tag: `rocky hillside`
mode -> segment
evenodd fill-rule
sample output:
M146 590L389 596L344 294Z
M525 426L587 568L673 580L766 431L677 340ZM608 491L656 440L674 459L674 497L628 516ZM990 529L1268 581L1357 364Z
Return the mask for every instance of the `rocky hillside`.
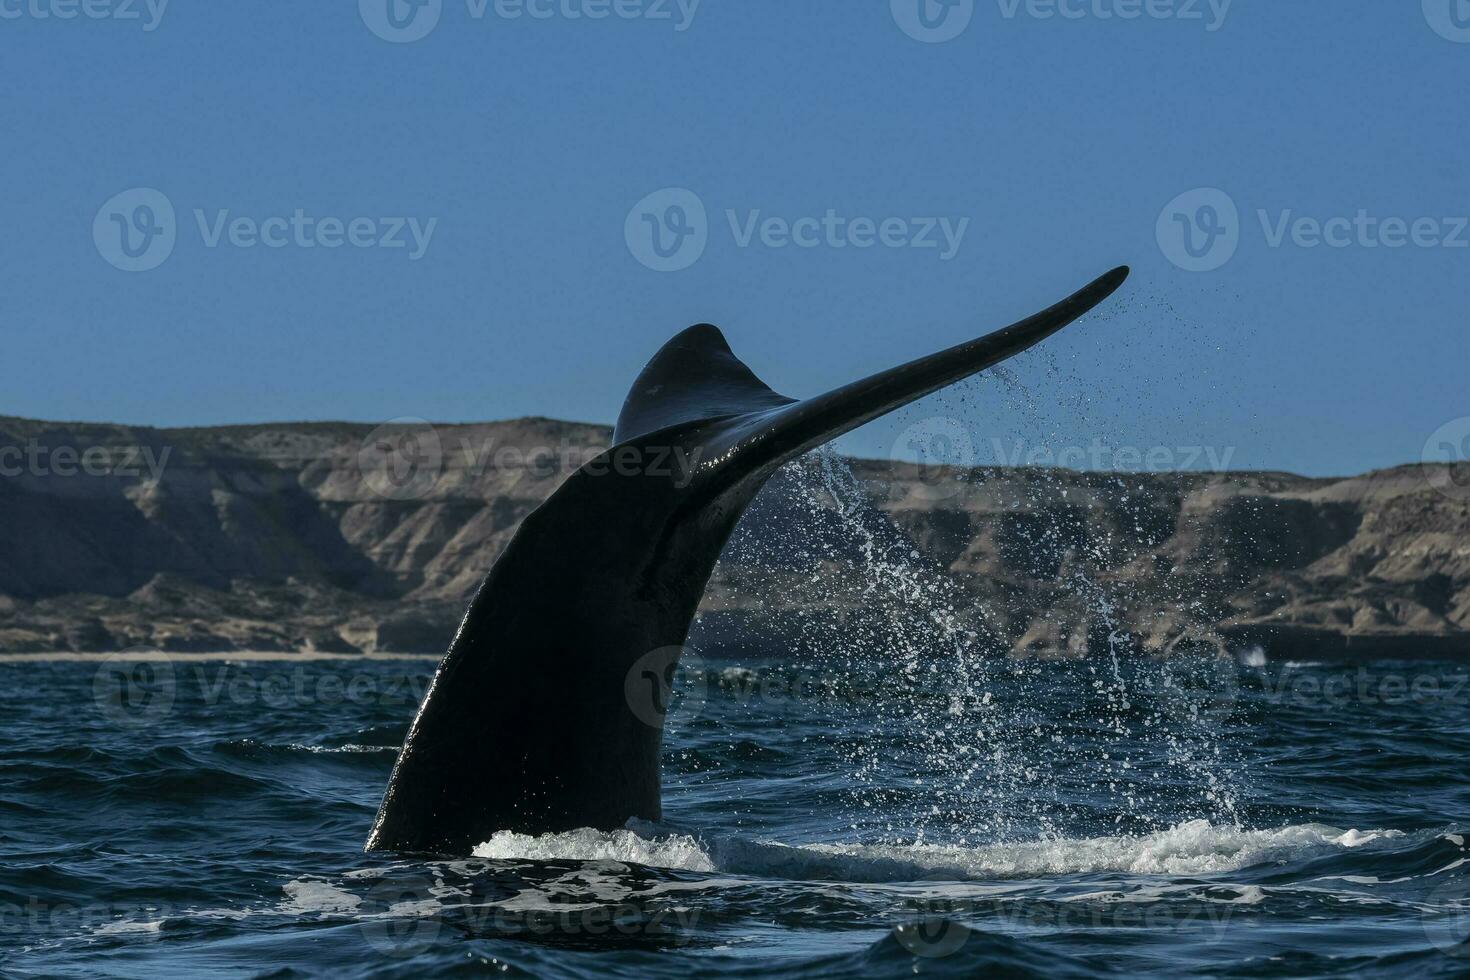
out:
M788 468L764 493L733 538L709 591L700 632L710 642L759 642L763 636L807 636L834 622L852 642L887 643L906 616L947 621L1016 652L1077 655L1112 643L1160 653L1188 644L1264 648L1273 655L1470 655L1470 468L1403 467L1346 479L1311 479L1272 473L1122 475L1026 468L956 470L818 455ZM523 517L610 438L608 428L542 419L450 426L319 423L166 430L0 418L0 651L108 651L140 645L175 650L441 651L469 596Z

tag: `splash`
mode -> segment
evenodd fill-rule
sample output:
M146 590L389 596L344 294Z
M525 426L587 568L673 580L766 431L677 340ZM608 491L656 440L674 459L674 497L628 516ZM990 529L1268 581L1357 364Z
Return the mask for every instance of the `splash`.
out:
M799 620L795 647L804 663L854 678L875 670L887 676L884 693L847 721L880 737L847 739L834 748L846 759L850 789L846 828L884 840L909 835L963 843L1066 835L1080 829L1155 829L1193 818L1237 823L1237 767L1223 735L1233 687L1211 673L1200 679L1172 662L1142 659L1122 613L1132 597L1078 560L1061 569L1064 587L1091 615L1087 653L1071 663L1012 657L1004 598L976 600L976 589L921 552L874 502L875 494L842 458L825 449L787 466L781 491L797 501L800 545L782 556L808 569L815 607L853 609L842 618L814 615ZM1035 530L1038 548L1067 535L1056 510L1033 507L1044 519ZM1055 476L1038 470L1028 492L1039 497L1056 496ZM1087 558L1100 564L1110 543L1093 541ZM1129 487L1117 477L1118 496L1126 503ZM751 534L740 546L756 547ZM1211 670L1234 671L1229 662Z
M626 829L606 833L586 828L575 831L537 836L501 831L474 849L474 857L493 859L518 859L542 861L613 861L710 873L717 869L709 855L693 837L679 835L645 837Z
M790 880L835 880L874 883L946 880L966 881L1098 873L1178 876L1222 873L1262 864L1283 863L1353 850L1405 836L1400 831L1339 829L1317 823L1251 831L1196 819L1149 834L1033 840L966 847L918 843L871 845L846 843L793 845L733 837L700 837L660 831L651 825L611 832L584 830L535 837L501 831L475 850L475 857L497 860L608 861L697 872L747 875Z

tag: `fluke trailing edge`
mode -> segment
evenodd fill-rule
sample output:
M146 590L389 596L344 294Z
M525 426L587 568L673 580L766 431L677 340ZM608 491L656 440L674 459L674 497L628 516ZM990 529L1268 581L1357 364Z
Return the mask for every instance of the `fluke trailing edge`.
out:
M366 846L370 849L465 855L499 829L538 834L584 827L614 829L632 818L659 820L661 725L630 703L624 684L635 664L664 656L672 667L718 556L741 514L773 472L785 462L886 413L1021 352L1083 315L1115 291L1129 272L1119 267L1052 307L1002 330L812 398L797 401L773 392L736 358L715 326L701 325L682 331L661 349L638 377L617 420L612 449L571 475L523 524L480 586L409 730ZM655 453L677 451L696 463L690 471L639 465Z

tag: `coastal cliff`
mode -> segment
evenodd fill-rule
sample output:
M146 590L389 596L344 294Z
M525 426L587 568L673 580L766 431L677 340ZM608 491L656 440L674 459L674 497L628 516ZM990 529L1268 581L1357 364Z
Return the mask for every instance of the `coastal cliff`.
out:
M748 625L898 616L906 588L953 590L943 605L1001 648L1027 655L1080 655L1119 643L1152 654L1202 642L1235 650L1259 647L1271 656L1470 656L1470 467L1407 466L1336 480L1257 472L1120 474L1022 467L962 470L821 455L794 465L773 481L737 531L710 584L699 631L713 642L736 642ZM521 521L574 469L608 444L608 427L539 419L468 425L275 424L196 429L160 429L0 418L0 652L107 651L138 647L177 651L439 652L445 648L469 597Z

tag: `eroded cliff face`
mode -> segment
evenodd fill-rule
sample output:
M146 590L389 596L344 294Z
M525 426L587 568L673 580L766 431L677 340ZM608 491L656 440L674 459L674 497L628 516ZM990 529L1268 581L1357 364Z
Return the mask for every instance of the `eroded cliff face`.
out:
M1470 653L1470 468L1405 467L1333 481L1270 473L1110 474L1023 468L959 471L831 457L800 463L773 481L733 538L706 597L707 623L831 619L860 623L881 643L882 619L913 611L912 590L955 590L943 604L1002 648L1037 654L1081 653L1118 643L1155 652L1197 643L1323 654ZM606 427L537 419L427 429L320 423L167 430L0 419L0 651L103 651L139 646L176 650L442 651L469 597L519 524L575 467L608 443Z

